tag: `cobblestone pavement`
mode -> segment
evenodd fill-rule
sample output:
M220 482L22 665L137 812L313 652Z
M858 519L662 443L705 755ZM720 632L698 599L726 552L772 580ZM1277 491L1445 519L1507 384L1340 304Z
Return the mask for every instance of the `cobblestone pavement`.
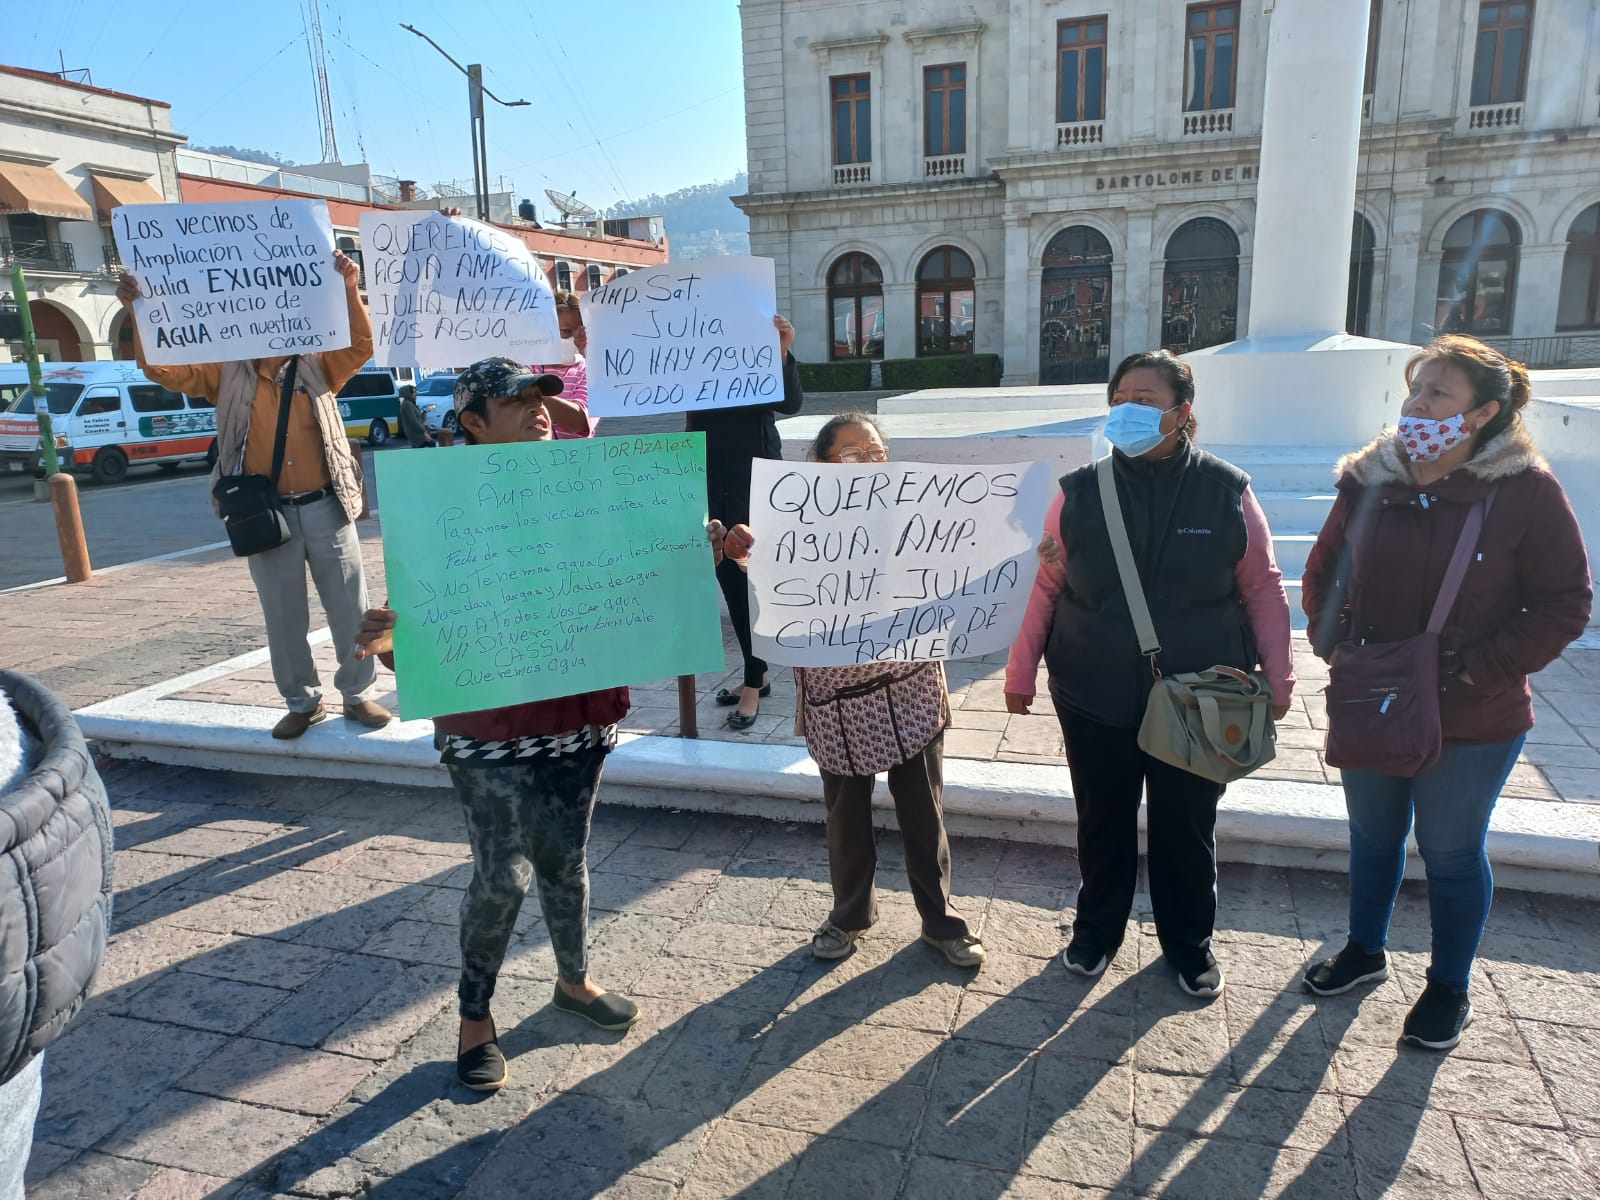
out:
M1159 961L1143 891L1121 955L1098 982L1067 975L1057 960L1077 872L1061 850L958 838L954 848L959 903L983 934L991 960L976 976L952 968L919 942L895 835L881 838L882 920L851 959L829 966L812 960L804 943L829 904L820 830L722 817L601 809L591 845L595 978L637 998L645 1017L626 1035L604 1034L548 1007L554 967L534 897L527 903L495 1003L513 1082L492 1097L464 1092L453 1080L456 912L469 861L451 794L105 763L119 832L114 938L92 1002L47 1057L45 1096L30 1170L32 1198L366 1196L392 1200L523 1197L809 1197L932 1200L1081 1197L1591 1197L1600 1193L1600 984L1594 903L1501 893L1473 989L1479 1017L1456 1052L1441 1056L1396 1047L1400 1021L1423 981L1426 904L1408 884L1394 919L1395 976L1367 996L1315 1001L1295 988L1302 965L1343 938L1344 880L1323 874L1225 866L1217 946L1230 986L1214 1004L1188 1000Z

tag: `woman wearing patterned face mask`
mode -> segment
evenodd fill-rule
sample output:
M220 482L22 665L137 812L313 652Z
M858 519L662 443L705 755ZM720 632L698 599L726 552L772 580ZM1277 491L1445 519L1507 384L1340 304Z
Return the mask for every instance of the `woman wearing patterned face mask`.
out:
M1062 726L1078 815L1079 889L1072 938L1062 957L1068 971L1098 976L1119 950L1131 911L1139 862L1137 818L1142 792L1147 797L1150 891L1158 937L1183 990L1195 997L1215 998L1225 984L1211 947L1216 908L1215 819L1224 786L1166 763L1140 750L1137 737L1152 683L1116 563L1100 497L1097 467L1093 464L1066 475L1046 517L1046 531L1059 536L1061 561L1043 563L1005 675L1008 712L1029 713L1041 655L1048 666L1051 698ZM1106 438L1115 450L1108 461L1160 646L1159 667L1169 675L1221 665L1252 672L1260 662L1272 687L1275 717L1286 714L1293 688L1289 609L1266 520L1244 473L1195 445L1194 382L1188 365L1165 350L1131 355L1119 365L1110 382Z
M1304 986L1318 995L1335 995L1387 977L1386 940L1413 824L1426 869L1432 924L1432 958L1425 989L1404 1022L1403 1041L1431 1049L1453 1048L1470 1019L1469 974L1491 905L1492 877L1485 846L1491 812L1534 719L1527 677L1556 658L1587 627L1592 587L1583 538L1566 496L1535 447L1519 415L1531 396L1527 369L1473 338L1450 334L1415 355L1405 367L1409 391L1397 428L1339 463L1338 496L1304 571L1304 603L1316 652L1333 663L1329 700L1330 760L1339 747L1351 840L1349 941L1340 953L1308 970ZM1415 638L1437 625L1438 649L1426 643L1415 694L1438 702L1435 727L1443 743L1434 764L1400 774L1378 768L1372 712L1399 715L1408 688L1356 689L1357 699L1343 700L1341 674L1382 646ZM1369 694L1383 696L1369 712L1360 703Z

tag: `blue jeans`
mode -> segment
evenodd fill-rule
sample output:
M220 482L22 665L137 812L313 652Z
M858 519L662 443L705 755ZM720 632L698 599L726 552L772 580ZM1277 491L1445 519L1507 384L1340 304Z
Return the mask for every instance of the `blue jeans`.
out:
M1407 834L1415 817L1416 840L1425 863L1432 929L1432 962L1428 978L1464 991L1491 906L1493 879L1485 845L1491 811L1521 751L1523 736L1508 742L1478 745L1446 745L1437 763L1413 780L1372 771L1344 770L1342 777L1349 817L1351 848L1350 939L1373 952L1387 945L1389 923L1405 867Z

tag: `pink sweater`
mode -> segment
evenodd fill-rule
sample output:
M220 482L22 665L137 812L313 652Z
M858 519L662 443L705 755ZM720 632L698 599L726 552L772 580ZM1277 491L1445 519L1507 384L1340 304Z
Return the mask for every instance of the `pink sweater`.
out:
M1265 515L1252 491L1246 487L1241 499L1247 532L1247 550L1236 566L1236 581L1261 655L1263 669L1272 687L1276 705L1289 704L1295 683L1291 645L1290 612ZM1042 561L1019 635L1010 651L1005 680L1006 693L1033 696L1037 669L1046 647L1055 610L1055 602L1065 583L1063 566ZM1058 488L1045 519L1045 530L1059 540L1064 494ZM1071 548L1063 545L1062 555L1070 555Z
M574 364L533 365L529 368L537 373L555 374L563 380L561 399L574 404L582 410L588 422L589 430L587 434L572 433L558 428L553 431L556 439L572 439L595 435L599 423L598 419L588 415L586 359L580 355Z

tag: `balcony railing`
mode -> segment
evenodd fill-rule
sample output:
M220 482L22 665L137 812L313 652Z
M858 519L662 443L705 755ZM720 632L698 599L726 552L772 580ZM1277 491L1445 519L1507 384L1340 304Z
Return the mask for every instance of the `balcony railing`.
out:
M835 186L871 183L872 166L870 162L835 165L833 169L833 182Z
M924 164L926 178L956 177L965 175L965 153L925 157Z
M1468 119L1468 128L1474 130L1490 130L1513 129L1521 126L1523 106L1521 102L1506 104L1481 105L1469 108Z
M103 248L105 267L108 273L115 275L122 273L124 268L118 249L113 241L107 241Z
M1057 149L1099 144L1103 142L1104 121L1083 121L1079 122L1057 123Z
M1600 332L1577 333L1531 338L1491 337L1483 340L1505 355L1515 359L1534 369L1565 369L1600 366Z
M18 264L38 270L72 272L77 270L73 248L70 244L52 239L17 241L0 237L0 263L8 269Z
M1234 118L1234 108L1187 112L1183 114L1183 136L1188 137L1213 136L1231 134L1233 130Z

